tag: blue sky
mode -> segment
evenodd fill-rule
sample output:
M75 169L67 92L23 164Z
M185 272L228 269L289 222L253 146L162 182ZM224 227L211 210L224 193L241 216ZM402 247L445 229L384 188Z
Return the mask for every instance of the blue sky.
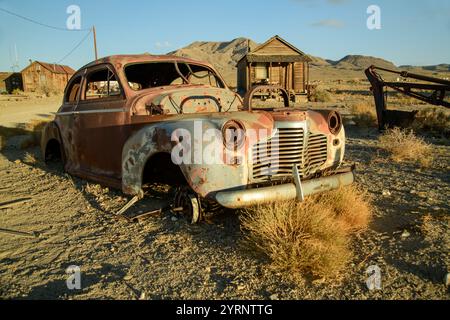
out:
M65 28L68 15L65 10L73 3L81 8L81 28L96 26L99 56L123 53L165 53L187 45L194 41L226 41L243 36L261 43L276 33L308 54L336 60L348 54L362 54L385 58L397 64L429 65L450 62L450 1L446 0L390 0L220 0L192 0L188 1L174 0L127 1L111 0L69 0L51 1L0 0L0 7L49 25ZM29 59L56 62L66 55L84 36L87 32L71 32L49 29L23 20L0 11L0 71L10 71L15 59L14 47L17 47L19 68L26 67ZM62 62L76 69L94 59L91 36L81 46ZM378 5L381 9L381 30L367 30L367 7L372 4Z

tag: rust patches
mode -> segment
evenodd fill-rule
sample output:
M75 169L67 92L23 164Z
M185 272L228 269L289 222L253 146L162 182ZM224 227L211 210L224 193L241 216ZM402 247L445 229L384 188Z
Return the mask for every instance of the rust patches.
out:
M121 85L123 95L118 99L88 101L80 100L77 105L64 102L58 112L55 121L44 130L41 147L44 153L48 142L52 139L59 141L62 147L66 170L72 174L116 187L121 185L124 193L132 195L141 195L143 171L148 160L157 153L171 153L173 146L177 143L171 141L172 133L178 129L184 129L193 134L195 121L202 121L203 132L209 129L216 129L220 131L224 124L231 120L241 124L246 133L253 132L253 137L246 136L241 148L229 150L220 140L218 148L223 152L223 163L218 164L196 163L179 165L187 182L200 197L211 197L215 193L224 190L248 188L253 183L250 174L252 167L252 147L259 142L265 142L277 132L280 124L305 129L305 143L302 147L307 148L307 138L310 133L327 135L327 162L319 169L324 169L339 165L343 158L345 137L344 130L335 130L333 135L329 129L330 111L307 111L288 108L289 104L287 93L281 89L286 108L274 111L251 111L251 104L245 103L248 110L244 110L242 99L226 87L220 88L204 85L183 84L148 88L143 90L133 91L128 84L124 70L127 64L145 62L160 62L194 63L198 66L205 66L214 73L224 83L222 79L209 64L179 57L144 55L124 55L107 57L90 63L77 72L76 76L86 77L92 68L105 63L113 71ZM332 145L335 138L340 140L339 145ZM157 107L154 115L151 106ZM238 202L246 200L238 197Z

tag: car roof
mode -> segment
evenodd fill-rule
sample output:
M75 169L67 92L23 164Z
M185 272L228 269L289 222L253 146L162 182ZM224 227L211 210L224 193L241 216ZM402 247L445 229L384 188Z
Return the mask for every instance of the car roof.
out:
M106 63L110 63L115 66L123 66L127 64L133 63L154 62L161 62L165 61L169 62L188 63L193 63L209 67L209 68L214 69L212 65L208 63L188 58L171 55L154 55L146 53L147 54L121 55L113 55L104 57L91 62L80 68L80 70L97 65Z

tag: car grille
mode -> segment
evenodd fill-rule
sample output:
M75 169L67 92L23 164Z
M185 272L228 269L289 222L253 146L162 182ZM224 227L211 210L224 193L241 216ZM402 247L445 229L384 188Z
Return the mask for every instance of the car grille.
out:
M253 146L252 151L253 164L252 173L253 180L259 181L277 180L292 176L292 169L294 164L298 165L299 172L301 177L308 177L320 168L327 161L327 135L310 133L305 144L305 137L303 128L279 128L274 137Z

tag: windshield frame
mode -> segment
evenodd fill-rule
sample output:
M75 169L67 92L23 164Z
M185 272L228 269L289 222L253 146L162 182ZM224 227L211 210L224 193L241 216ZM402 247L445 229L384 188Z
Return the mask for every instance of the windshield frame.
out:
M151 89L165 87L170 87L187 85L202 85L200 84L193 84L189 82L189 79L186 79L185 75L183 75L179 69L179 65L197 66L205 69L209 71L213 75L220 86L213 88L222 89L229 89L226 83L219 73L211 67L207 65L200 63L184 61L174 60L159 60L157 61L146 61L132 62L125 65L122 68L126 83L127 87L133 92L139 92ZM183 84L170 84L152 87L139 89L140 90L133 89L130 85L127 75L126 68L133 65L148 64L153 64L153 63L157 64L158 63L169 63L173 64L175 71L179 74L181 79L183 80Z

